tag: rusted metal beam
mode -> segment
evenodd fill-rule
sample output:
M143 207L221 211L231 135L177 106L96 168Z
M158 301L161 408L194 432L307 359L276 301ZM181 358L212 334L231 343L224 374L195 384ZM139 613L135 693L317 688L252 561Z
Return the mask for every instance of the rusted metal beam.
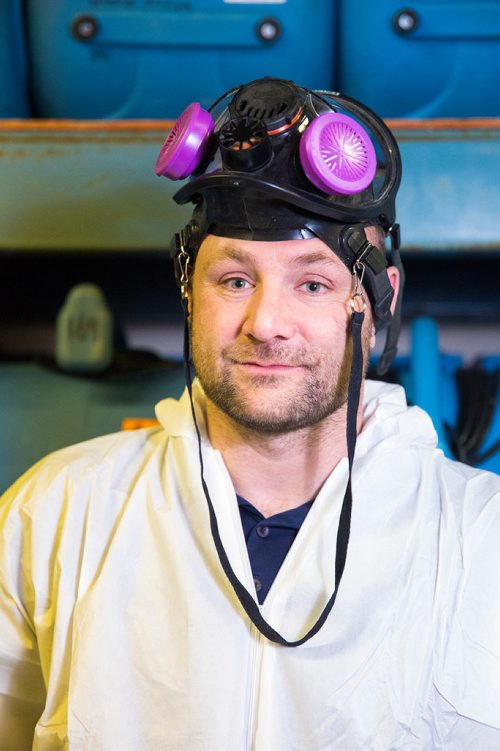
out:
M172 125L172 121L0 120L0 249L101 250L165 250L172 233L188 219L190 208L176 206L170 199L180 184L158 179L154 173L154 164L163 141ZM404 248L420 252L468 250L500 251L500 118L474 118L470 119L400 120L388 121L398 137L403 158L403 181L398 200L398 217L402 227Z

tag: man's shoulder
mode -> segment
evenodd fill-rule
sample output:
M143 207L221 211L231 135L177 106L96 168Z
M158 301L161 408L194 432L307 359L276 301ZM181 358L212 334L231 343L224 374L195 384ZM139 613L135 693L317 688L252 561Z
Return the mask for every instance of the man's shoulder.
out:
M444 489L451 488L450 496L456 500L483 494L493 495L500 490L500 475L464 464L444 455L440 447L437 434L429 415L419 407L407 405L404 389L401 386L380 381L370 381L365 382L364 425L360 438L360 445L366 453L375 450L388 453L391 461L399 454L410 451L415 461L418 456L423 465L434 476Z
M438 463L438 474L443 496L448 502L462 511L466 511L470 508L476 508L478 513L485 503L496 499L498 502L494 511L500 516L500 475L483 469L467 465L442 455Z
M435 681L439 693L459 715L498 729L500 713L500 697L498 689L500 637L500 476L447 459L442 459L440 473L441 498L439 586L444 606L442 613Z
M130 431L124 431L101 436L54 451L37 462L26 472L5 492L0 502L0 509L21 505L33 514L40 505L46 505L46 499L77 498L87 487L94 486L99 483L103 493L110 488L118 489L127 485L141 472L161 441L166 440L166 432L160 426Z

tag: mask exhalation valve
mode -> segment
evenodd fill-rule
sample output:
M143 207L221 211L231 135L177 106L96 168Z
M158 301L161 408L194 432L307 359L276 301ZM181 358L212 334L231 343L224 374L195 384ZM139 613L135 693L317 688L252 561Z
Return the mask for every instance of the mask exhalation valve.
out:
M272 157L272 148L265 124L261 121L250 117L242 117L228 122L221 130L219 134L219 143L223 164L233 171L254 171L266 165Z
M250 117L262 121L265 125L269 135L275 135L286 131L300 119L303 108L303 94L291 83L280 79L266 78L247 85L238 92L229 106L230 113L232 118Z

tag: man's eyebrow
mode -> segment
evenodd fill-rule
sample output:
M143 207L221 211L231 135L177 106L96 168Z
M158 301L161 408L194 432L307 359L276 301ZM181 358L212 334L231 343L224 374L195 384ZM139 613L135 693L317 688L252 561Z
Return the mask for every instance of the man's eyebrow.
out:
M320 250L312 250L293 257L290 261L290 265L298 267L314 264L325 264L333 266L337 266L337 262L334 254ZM209 263L211 265L228 260L243 263L253 263L254 259L246 252L234 246L226 245L217 249L210 254ZM258 252L265 253L265 249Z
M337 266L336 260L334 257L333 253L326 253L322 251L312 251L307 253L301 254L295 257L291 260L291 264L298 266L301 266L311 264L320 263Z
M212 263L227 260L231 260L241 262L248 261L248 254L232 246L224 246L210 253L210 262Z

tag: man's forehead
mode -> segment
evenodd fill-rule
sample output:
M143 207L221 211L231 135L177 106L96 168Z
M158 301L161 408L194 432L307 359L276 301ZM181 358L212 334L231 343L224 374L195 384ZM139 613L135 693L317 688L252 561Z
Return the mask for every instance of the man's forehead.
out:
M308 264L326 264L345 268L341 261L329 247L320 238L310 238L302 240L260 241L245 240L208 235L203 241L198 255L202 257L203 265L210 265L227 259L241 262L250 261L259 261L266 258L276 258L294 266L300 266Z

